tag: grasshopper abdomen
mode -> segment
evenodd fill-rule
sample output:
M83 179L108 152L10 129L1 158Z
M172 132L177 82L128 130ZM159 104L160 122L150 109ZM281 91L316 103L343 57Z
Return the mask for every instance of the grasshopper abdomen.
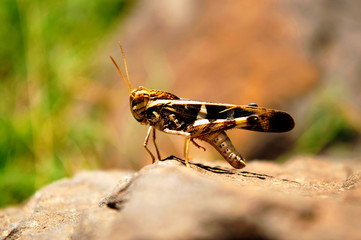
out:
M224 131L220 131L212 134L201 137L200 139L207 142L213 146L223 157L224 159L228 161L231 166L238 169L242 168L246 166L245 161L245 160L237 150L236 150L231 141L227 135Z

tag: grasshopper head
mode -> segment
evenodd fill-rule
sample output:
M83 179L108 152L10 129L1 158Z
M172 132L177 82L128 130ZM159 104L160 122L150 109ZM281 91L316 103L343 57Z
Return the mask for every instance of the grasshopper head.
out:
M146 123L145 111L147 106L150 99L150 91L147 89L143 87L138 87L131 91L130 96L130 108L133 115L136 120L142 123Z

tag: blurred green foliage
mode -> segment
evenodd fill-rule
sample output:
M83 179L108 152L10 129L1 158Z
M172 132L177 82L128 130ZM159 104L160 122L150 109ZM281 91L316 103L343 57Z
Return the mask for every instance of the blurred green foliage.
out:
M352 157L353 148L357 148L361 130L359 126L361 114L357 107L352 102L342 81L337 82L330 82L327 86L323 86L319 89L315 91L315 97L312 98L312 102L307 110L307 115L302 117L305 122L300 123L304 129L297 140L293 150L293 154L305 154L318 155L322 154L337 157L336 151L341 152L343 157Z
M93 73L91 66L92 58L96 51L96 46L102 42L118 24L131 4L129 0L109 0L105 1L97 0L90 1L82 0L57 0L53 1L41 0L1 0L0 5L0 146L0 207L5 205L18 203L29 196L39 187L49 182L69 175L76 169L87 167L98 167L100 163L98 151L94 143L104 141L102 126L96 118L102 108L95 106L88 106L84 103L81 110L77 109L80 105L74 103L78 90L89 82Z

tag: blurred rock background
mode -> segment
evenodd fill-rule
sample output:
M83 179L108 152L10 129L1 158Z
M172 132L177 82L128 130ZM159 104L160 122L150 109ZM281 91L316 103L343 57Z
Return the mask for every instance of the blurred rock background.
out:
M361 152L361 97L359 93L361 89L361 46L361 2L348 0L288 1L281 0L241 1L138 0L50 1L2 0L0 4L0 100L0 190L2 194L0 206L21 202L40 187L52 181L72 174L82 169L113 168L137 169L151 162L142 145L148 127L139 125L130 114L127 90L110 59L110 54L122 65L121 55L117 42L121 41L125 49L132 87L140 86L169 91L183 98L206 101L239 104L257 102L259 106L285 110L295 117L296 127L292 132L281 134L266 134L236 130L228 132L234 144L247 159L268 159L272 161L285 161L295 155L321 155L338 160L357 157ZM184 138L158 133L157 140L163 158L172 155L182 156ZM192 146L190 153L195 158L220 159L219 153L202 143L207 149L206 153Z

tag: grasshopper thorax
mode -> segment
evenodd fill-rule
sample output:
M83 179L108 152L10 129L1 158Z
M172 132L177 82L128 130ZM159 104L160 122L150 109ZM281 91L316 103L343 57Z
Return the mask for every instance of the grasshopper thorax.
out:
M134 89L133 89L130 94L130 108L133 115L136 120L142 123L146 123L147 120L145 115L145 111L149 102L151 94L149 90L143 87L138 87Z

